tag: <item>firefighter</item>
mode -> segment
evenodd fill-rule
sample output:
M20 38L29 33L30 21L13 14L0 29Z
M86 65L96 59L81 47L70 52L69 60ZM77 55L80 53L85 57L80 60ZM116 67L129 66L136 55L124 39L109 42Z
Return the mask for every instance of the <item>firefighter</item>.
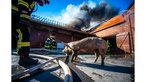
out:
M16 53L20 56L19 63L18 61L19 65L24 66L29 66L35 64L39 63L38 62L38 60L35 60L29 57L30 47L30 43L29 38L30 36L28 27L29 27L30 20L30 16L34 9L34 4L35 2L39 4L40 6L44 6L45 4L49 4L49 1L47 0L12 0L12 49L17 48L18 52L17 50L18 53Z
M44 47L48 49L56 49L57 44L55 40L54 41L55 36L50 36L50 38L47 38L46 42L45 40L45 44Z
M55 37L56 36L52 35L50 37L51 42L50 40L51 44L50 42L51 48L52 49L56 49L57 44L55 40L54 41Z
M49 46L50 38L47 38L45 42L45 43L44 47L48 49L49 49Z

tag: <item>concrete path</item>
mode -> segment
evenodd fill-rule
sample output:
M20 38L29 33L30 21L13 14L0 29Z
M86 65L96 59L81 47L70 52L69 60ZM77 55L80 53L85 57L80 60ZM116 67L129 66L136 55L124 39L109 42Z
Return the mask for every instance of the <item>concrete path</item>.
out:
M80 55L79 55L76 61L76 62L67 64L71 67L72 67L72 70L76 71L78 76L82 77L87 76L89 76L89 79L93 81L92 82L126 82L134 82L134 67L133 69L134 64L134 60L128 57L129 58L117 57L118 56L112 57L106 56L105 61L105 66L101 66L101 59L100 55L96 63L93 63L94 59L94 55L92 54L82 54ZM45 66L47 67L43 70L45 70L45 69L49 71L44 72L41 71L42 73L34 75L36 77L28 77L26 81L26 79L24 80L23 78L23 82L38 82L36 81L42 82L46 82L50 79L50 82L52 78L57 78L54 80L56 81L52 80L54 82L58 82L62 81L62 79L58 79L64 77L63 75L63 71L56 65L50 63L49 67ZM62 50L56 50L58 51L52 50L54 51L50 50L45 51L43 50L36 50L35 52L35 49L30 52L32 53L46 55L53 57L56 57L62 55L66 55L60 52ZM18 56L12 56L12 67L18 66L18 62L19 58ZM22 68L18 71L14 71L17 72L24 70L24 68ZM47 77L48 75L51 76L51 78L50 77L49 78ZM45 79L41 77L46 77ZM85 80L84 77L82 81ZM77 78L79 77L75 77L73 78ZM64 59L61 60L65 61ZM43 60L40 61L43 62ZM50 70L48 70L49 68ZM78 70L79 69L81 70ZM59 75L59 78L58 77Z
M105 66L101 66L100 63L101 65L101 58L99 57L96 63L93 63L94 59L94 55L79 55L77 61L76 63L75 61L76 67L77 67L89 76L96 82L133 82L134 78L133 80L133 74L134 70L132 66L133 66L134 63L132 59L126 58L116 58L106 57L105 62Z

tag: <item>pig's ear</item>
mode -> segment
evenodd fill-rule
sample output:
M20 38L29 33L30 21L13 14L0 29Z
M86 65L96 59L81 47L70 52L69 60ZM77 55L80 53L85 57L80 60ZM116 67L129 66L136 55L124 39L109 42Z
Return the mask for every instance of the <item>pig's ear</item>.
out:
M65 45L66 46L68 44L61 41L61 43Z
M62 42L63 44L73 50L67 43Z

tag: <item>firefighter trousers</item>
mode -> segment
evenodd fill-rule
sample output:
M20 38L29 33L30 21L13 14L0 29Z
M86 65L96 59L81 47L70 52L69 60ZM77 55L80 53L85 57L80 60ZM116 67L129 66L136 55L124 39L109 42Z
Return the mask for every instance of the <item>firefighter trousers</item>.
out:
M17 13L13 13L12 11L12 48L17 48L18 52L18 53L21 57L22 53L24 56L28 56L28 55L30 51L30 41L29 40L30 36L28 26L28 24L24 24L26 23L19 25L20 17L21 16Z

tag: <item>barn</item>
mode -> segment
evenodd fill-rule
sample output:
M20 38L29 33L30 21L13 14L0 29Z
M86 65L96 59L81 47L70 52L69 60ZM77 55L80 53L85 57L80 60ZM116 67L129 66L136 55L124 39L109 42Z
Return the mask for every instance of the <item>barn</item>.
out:
M111 45L111 50L112 54L121 53L134 53L134 47L135 49L134 45L135 41L134 43L135 36L134 38L135 33L134 20L134 2L133 2L126 11L123 12L123 13L116 16L103 23L98 26L95 27L88 31L92 34L96 34L94 35L104 38L106 40L108 40Z
M30 26L30 42L31 48L42 48L44 45L45 40L49 37L51 36L49 35L53 35L55 36L55 40L58 42L62 42L61 41L66 43L69 42L79 40L83 38L91 36L95 36L95 34L91 34L89 33L76 30L70 29L61 25L60 24L51 22L51 24L45 22L34 20L32 18Z

